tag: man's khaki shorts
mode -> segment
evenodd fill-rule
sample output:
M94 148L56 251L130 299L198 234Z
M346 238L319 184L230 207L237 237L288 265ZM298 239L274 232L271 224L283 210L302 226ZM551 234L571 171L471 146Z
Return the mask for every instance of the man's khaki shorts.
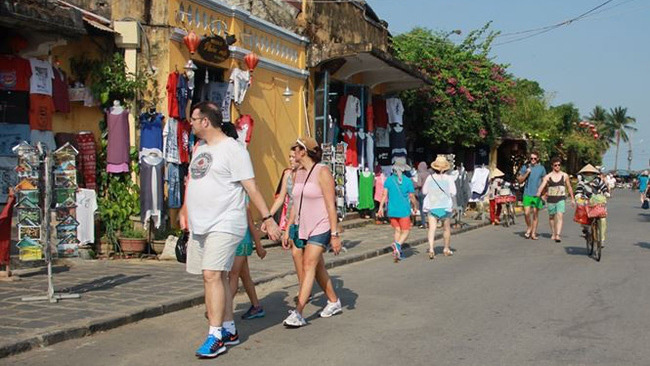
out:
M191 234L187 246L187 251L186 272L193 274L202 274L202 270L221 271L230 271L233 266L236 250L243 237L229 233L219 232L213 232L202 235L196 234Z

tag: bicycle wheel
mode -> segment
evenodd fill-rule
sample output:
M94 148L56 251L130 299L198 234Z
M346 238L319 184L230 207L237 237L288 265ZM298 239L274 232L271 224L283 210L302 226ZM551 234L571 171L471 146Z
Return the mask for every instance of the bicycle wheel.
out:
M503 225L504 227L508 227L510 223L510 213L508 207L509 207L508 204L504 204L503 207Z
M508 206L509 206L510 215L511 219L511 224L514 225L515 225L515 208L514 203L510 202Z
M594 256L595 260L599 262L601 259L602 251L602 247L601 230L598 218L597 220L596 218L594 226L593 224L594 230L594 247L595 254Z
M593 238L592 227L591 225L586 227L585 237L586 243L586 247L588 255L590 257L593 253Z

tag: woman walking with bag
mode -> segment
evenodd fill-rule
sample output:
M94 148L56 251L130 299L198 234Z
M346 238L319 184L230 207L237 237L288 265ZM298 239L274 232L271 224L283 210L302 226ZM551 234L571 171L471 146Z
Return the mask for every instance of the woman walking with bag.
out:
M429 246L428 255L430 259L435 259L434 243L437 224L440 219L443 223L443 231L444 247L443 252L444 256L451 256L453 253L450 248L451 226L450 221L453 204L453 198L456 194L456 187L453 179L450 175L442 174L450 169L450 164L444 156L438 155L436 159L431 165L434 173L429 175L426 180L423 187L423 192L425 195L424 206L428 213L429 226L428 233L428 240Z
M396 161L393 166L393 174L387 178L384 184L384 191L379 206L378 217L384 217L384 205L387 201L387 215L390 219L391 226L394 228L394 241L392 245L395 262L403 259L401 246L402 247L409 235L411 228L411 223L410 216L417 204L414 193L414 189L412 179L405 176L404 172L410 171L410 167L403 161Z
M338 221L335 204L335 186L332 174L328 167L319 163L322 155L322 151L316 140L310 137L301 137L292 148L295 153L295 160L303 169L297 171L293 191L293 195L295 199L288 222L290 226L295 220L298 224L298 238L306 242L303 252L303 276L299 292L297 306L283 322L286 326L295 327L300 327L307 324L302 314L310 296L314 281L318 278L318 282L324 284L323 290L328 300L327 305L320 313L320 317L330 317L342 311L341 304L325 267L323 255L330 246L336 255L341 251L341 243L337 227ZM290 244L289 232L285 232L283 239L283 247L287 248Z

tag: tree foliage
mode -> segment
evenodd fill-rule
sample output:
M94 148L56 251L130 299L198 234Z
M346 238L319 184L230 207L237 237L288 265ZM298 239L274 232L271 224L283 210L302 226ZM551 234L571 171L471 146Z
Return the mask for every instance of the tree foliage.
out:
M413 91L405 92L402 97L407 110L411 111L419 126L418 130L434 144L459 144L470 147L480 143L488 143L501 136L503 132L500 116L502 106L513 103L511 90L515 83L510 75L506 73L506 66L494 62L488 58L491 43L497 33L489 30L489 23L481 29L472 32L458 45L449 40L450 33L435 32L425 28L416 28L409 32L395 37L393 41L397 57L415 65L433 81L432 85Z

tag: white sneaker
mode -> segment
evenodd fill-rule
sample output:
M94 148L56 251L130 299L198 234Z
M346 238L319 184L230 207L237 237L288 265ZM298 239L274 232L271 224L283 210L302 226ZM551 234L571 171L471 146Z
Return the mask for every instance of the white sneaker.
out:
M289 310L289 314L290 314L283 322L284 326L295 327L301 327L307 324L306 320L295 310Z
M336 302L329 302L328 300L326 307L321 311L320 316L326 318L333 316L342 312L342 308L341 303L339 298Z

